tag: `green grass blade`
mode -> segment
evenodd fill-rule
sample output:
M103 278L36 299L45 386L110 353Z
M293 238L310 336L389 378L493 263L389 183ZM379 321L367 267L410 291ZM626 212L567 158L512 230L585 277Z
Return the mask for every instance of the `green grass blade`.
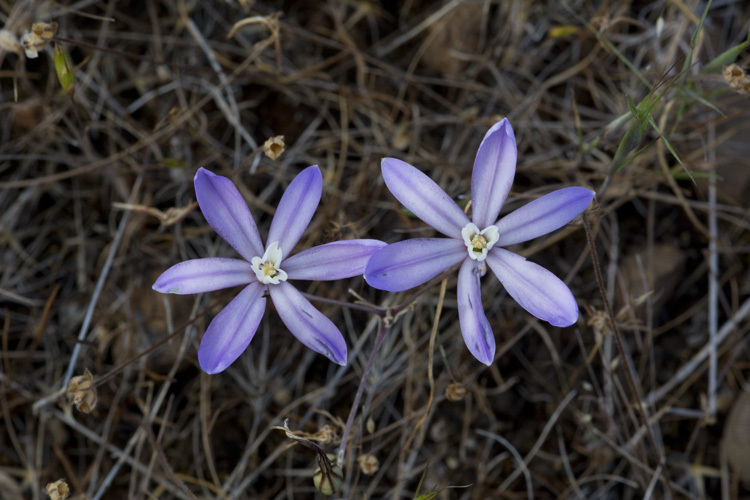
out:
M655 121L652 118L648 121L663 141L668 150L672 155L684 169L686 174L688 175L692 182L696 182L695 181L691 173L684 164L670 143L658 127Z
M699 35L702 29L704 22L709 10L713 0L709 0L706 5L703 12L695 31L692 36L690 44L690 48L686 57L683 65L682 72L683 77L686 77L688 73L688 70L692 60L694 49L697 43Z
M750 44L750 31L749 31L747 40L725 51L711 61L700 71L705 74L719 72L724 65L730 64L736 60L740 53L742 53Z

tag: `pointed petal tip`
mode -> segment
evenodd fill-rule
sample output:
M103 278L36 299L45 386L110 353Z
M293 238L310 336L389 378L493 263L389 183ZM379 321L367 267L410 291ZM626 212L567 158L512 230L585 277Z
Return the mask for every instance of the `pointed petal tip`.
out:
M483 346L481 347L477 345L471 346L467 343L467 339L465 337L465 342L468 348L471 353L478 361L487 366L491 366L494 360L495 348L494 344L489 346ZM489 347L492 350L485 350Z
M318 350L317 352L321 354L327 358L332 362L340 366L346 366L348 353L347 347L344 345L342 346L335 346L338 348L336 350L329 348L324 352ZM343 350L339 349L343 348Z
M587 200L587 203L583 210L584 211L587 209L590 204L594 199L596 195L596 192L590 189L586 188L579 188L586 193L581 195L582 199Z
M566 284L551 272L519 255L501 248L490 252L486 261L493 272L511 296L528 312L534 316L555 326L569 326L576 322L578 317L578 306L572 293Z
M198 359L200 368L205 372L210 375L218 374L227 369L231 363L226 363L223 359L210 356L207 354L205 349L198 349Z
M549 318L548 321L552 326L561 327L569 327L573 325L577 322L579 316L577 306L575 312L571 311L571 314L564 316L560 316Z
M486 366L491 367L494 360L495 350L496 350L494 342L492 342L488 345L485 345L481 347L477 345L470 347L465 338L465 342L471 353L477 360Z
M212 365L208 364L208 360L202 359L204 358L199 350L198 360L199 358L199 365L203 371L210 375L214 375L220 373L225 370L229 366L221 366L216 364Z
M257 280L254 277L250 264L244 260L224 258L203 258L184 261L174 265L162 273L152 286L153 290L162 293L189 294L208 292L241 285L245 285Z
M347 348L345 339L334 323L316 308L292 285L286 282L282 282L277 286L270 287L269 291L277 312L288 329L300 342L310 349L325 356L336 364L345 365L347 358Z
M212 358L204 353L207 351L199 349L198 356L199 365L203 371L210 375L214 375L224 371L237 359L216 358Z
M503 118L503 119L495 123L487 132L483 140L484 141L491 137L493 141L494 140L502 139L502 134L513 140L515 144L515 136L513 128L507 118Z
M392 176L397 173L397 172L400 167L401 163L406 163L396 158L388 157L384 157L381 161L381 173L385 182L388 176Z
M582 199L580 200L588 199L589 203L595 196L596 192L588 188L580 186L570 186L572 187L563 188L558 191L567 192L569 197L572 199Z
M179 287L171 286L173 287L169 288L169 284L165 278L166 271L159 276L152 286L152 290L161 293L165 294L172 293L179 293Z
M196 173L194 183L196 198L203 214L210 226L246 260L250 261L254 255L262 255L263 246L256 226L246 202L231 179L216 174L201 167Z
M331 360L331 361L341 366L346 366L348 353L346 351L343 353L333 353L333 356L328 358Z
M381 171L384 182L391 194L418 218L438 231L449 237L460 238L460 231L470 221L465 213L447 193L433 180L425 173L406 162L395 158L384 158L381 163Z
M313 179L319 179L322 184L322 172L320 168L316 163L302 170L297 176L305 176L305 177L309 176Z
M562 188L540 197L504 216L495 223L500 233L496 246L501 247L521 243L552 232L566 225L587 209L595 195L595 192L587 188L575 186Z
M482 306L480 278L479 271L475 262L466 258L459 271L457 289L457 302L461 332L466 346L474 357L485 365L491 366L496 349L494 334Z
M369 287L394 293L404 291L409 289L402 286L394 286L387 278L387 273L382 273L375 269L368 271L366 267L363 277Z
M490 130L495 129L502 129L508 133L508 131L511 135L513 133L513 129L508 118L504 117L493 125Z
M218 175L203 167L199 167L194 177L194 181L197 181L199 177L206 176L211 177L215 177Z
M383 157L381 160L381 169L386 168L393 168L398 160L396 158L388 157Z
M490 357L486 359L481 359L480 357L476 357L476 359L486 366L488 367L492 366L493 361L494 357L494 352L493 355Z
M179 287L174 287L170 289L166 288L162 285L161 285L157 282L152 285L152 290L153 290L159 293L168 294L179 294Z
M492 126L486 133L477 151L474 162L471 181L472 209L472 220L481 230L497 221L501 209L509 193L515 176L517 159L517 146L513 130L508 119L503 119Z

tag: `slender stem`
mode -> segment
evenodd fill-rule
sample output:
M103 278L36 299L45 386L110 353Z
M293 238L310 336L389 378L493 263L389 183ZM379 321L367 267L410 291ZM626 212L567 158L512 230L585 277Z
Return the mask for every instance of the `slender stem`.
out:
M709 354L708 395L707 421L712 423L716 421L717 405L717 372L718 362L717 353L718 345L717 341L718 321L718 266L719 262L717 250L718 234L716 207L717 201L716 170L716 148L712 148L709 152L709 164L713 175L709 176L708 196L709 210L708 214L709 238L709 249L708 262L709 266L708 277L708 290L709 308L708 312L709 342L710 349ZM715 127L713 123L709 123L708 130L708 136L709 144L715 144Z
M424 413L415 426L405 444L405 448L410 448L415 437L426 421L430 413L434 399L435 387L433 370L434 358L434 349L438 326L441 316L447 284L447 279L444 279L441 284L439 297L435 313L432 330L429 341L428 353L428 381L430 390L429 397Z
M107 381L133 363L139 359L151 353L168 342L177 335L184 332L186 328L197 320L201 316L205 315L206 311L196 318L188 320L182 325L174 331L170 333L164 338L145 350L135 355L119 366L102 376L97 378L92 387L97 387Z
M78 342L74 345L67 369L64 376L61 388L67 387L73 375L78 357L84 340L89 332L89 328L97 304L119 248L129 218L130 210L124 212L119 224L109 251L100 275L97 280L94 291L85 315L78 337ZM128 200L128 204L134 204L142 183L145 168L141 168L132 189Z
M140 426L145 432L151 443L157 457L164 471L174 484L175 484L192 500L197 500L197 498L182 480L176 475L171 467L167 458L154 433L150 427L145 421L140 421Z
M635 398L637 401L637 408L639 415L643 422L649 442L654 452L658 457L661 468L661 475L670 494L670 498L674 498L674 495L665 465L665 460L663 455L657 445L636 384L631 369L631 365L627 361L627 357L612 309L606 294L600 268L589 220L586 211L583 214L583 221L593 265L599 289L611 324L612 332L617 344L623 363L628 382Z
M344 429L340 446L337 457L337 466L342 467L349 437L353 424L364 390L367 379L373 365L376 354L379 350L389 328L387 322L381 319L380 329L371 353L364 371L351 409Z
M350 302L313 295L308 293L302 292L303 296L313 301L337 305L343 307L364 311L383 317L385 314L385 309L381 307L361 304L354 304Z

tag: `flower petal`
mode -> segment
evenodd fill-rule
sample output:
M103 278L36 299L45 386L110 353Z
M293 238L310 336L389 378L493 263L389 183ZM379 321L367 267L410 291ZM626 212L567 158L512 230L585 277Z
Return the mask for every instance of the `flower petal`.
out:
M480 288L480 272L476 263L470 259L466 259L459 270L457 289L457 299L460 325L465 344L476 359L488 366L493 362L496 347L494 335L488 320L483 311Z
M334 362L340 365L345 365L347 360L347 348L346 343L341 333L335 325L309 302L294 286L286 282L268 288L277 311L283 322L296 338L306 346L314 351L324 355Z
M223 371L243 353L252 339L265 312L266 299L263 295L264 287L258 281L249 285L232 300L211 322L201 341L198 357L201 368L209 374L214 374Z
M173 266L160 275L152 287L156 291L163 293L190 294L212 291L250 283L257 281L249 263L243 260L226 258L203 258L184 261Z
M410 289L426 282L469 256L462 240L441 238L416 238L391 244L375 252L369 260L365 269L365 278L369 285L378 289L396 292Z
M554 191L533 201L503 217L495 225L499 228L500 236L497 245L505 246L523 242L549 233L565 225L586 209L595 195L594 191L581 187L569 187Z
M351 240L337 241L307 249L289 258L284 262L283 267L290 279L315 280L333 280L352 277L363 274L368 260L373 253L386 245L383 241L368 239L357 239Z
M492 126L486 134L478 149L473 168L471 184L472 206L472 220L481 230L495 222L508 195L515 175L517 156L516 143L513 130L508 120L504 119Z
M318 166L314 165L305 169L294 178L284 193L278 205L270 227L267 241L268 245L277 241L285 257L289 255L307 227L319 203L322 192L322 175Z
M395 158L384 158L381 163L382 175L389 190L403 205L420 219L435 229L448 236L455 238L461 238L461 229L469 222L468 218L457 204L429 177L411 165Z
M527 311L538 318L548 322L554 326L569 326L575 323L578 317L578 307L573 295L565 283L543 267L531 262L520 256L502 248L495 248L489 252L486 261L492 270L511 296Z
M204 168L200 168L195 175L194 182L197 200L204 216L211 227L244 258L249 261L254 256L263 254L263 246L255 223L246 203L237 189L230 179L215 174Z

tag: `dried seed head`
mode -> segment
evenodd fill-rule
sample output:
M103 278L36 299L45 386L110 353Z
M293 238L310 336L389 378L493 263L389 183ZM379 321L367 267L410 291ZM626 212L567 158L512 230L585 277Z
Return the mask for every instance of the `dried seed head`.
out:
M322 444L327 444L335 441L338 437L335 429L331 424L326 424L317 432L309 436L309 439L316 441Z
M57 29L57 22L44 23L46 22L37 22L32 25L31 32L40 38L43 42L47 42L53 38L56 33Z
M750 92L750 78L737 64L730 64L732 65L722 67L723 76L731 88L740 94L746 94Z
M375 429L375 423L372 417L371 416L367 418L366 424L366 428L368 433L370 434L374 433Z
M587 325L593 328L597 343L601 342L604 336L609 332L610 328L609 318L604 310L600 310L593 308L587 308L590 318L587 323Z
M89 413L95 409L98 400L98 396L96 391L92 389L92 390L82 393L81 392L81 396L76 396L73 401L74 404L78 410L84 413Z
M343 472L341 468L337 466L332 466L325 472L319 467L316 469L313 477L313 481L316 488L325 495L332 495L336 493L340 490L343 483Z
M461 401L465 397L468 392L467 388L463 384L457 383L452 383L446 388L445 392L446 398L450 401L454 402Z
M93 376L87 368L82 376L71 377L68 388L68 392L74 394L81 392L85 392L91 390L93 386Z
M98 396L93 384L93 376L87 368L83 375L71 378L68 387L68 392L72 397L72 401L78 410L85 413L90 413L96 407Z
M357 459L358 465L362 473L366 475L371 475L377 472L379 468L379 461L375 455L369 454L360 454Z
M274 160L280 156L285 150L285 145L284 136L280 135L269 138L264 144L263 148L265 155Z
M24 33L21 38L20 43L24 50L27 57L32 59L38 57L38 51L42 49L46 43L52 39L56 33L57 29L57 23L53 22L48 23L42 22L33 23L31 30Z
M64 500L68 498L70 494L69 488L66 482L62 478L60 480L50 483L45 486L45 490L49 496L51 500Z

